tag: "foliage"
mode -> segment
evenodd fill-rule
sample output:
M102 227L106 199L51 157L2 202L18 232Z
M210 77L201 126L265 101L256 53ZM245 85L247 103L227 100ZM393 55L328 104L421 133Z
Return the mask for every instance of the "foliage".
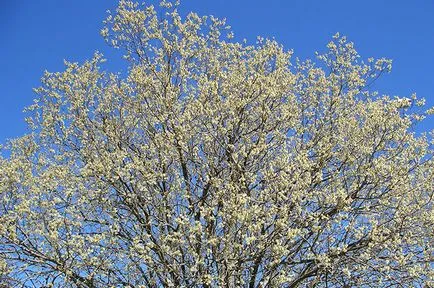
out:
M293 60L292 53L274 41L260 38L254 46L236 42L223 20L191 13L182 19L176 3L161 2L161 7L144 6L121 0L115 13L108 15L102 34L110 45L124 50L129 66L127 77L101 70L102 57L99 53L82 65L67 62L65 72L45 73L34 105L28 108L31 133L8 143L8 155L0 159L0 269L4 278L20 287L226 287L418 287L433 284L434 230L433 196L434 174L430 135L415 135L413 126L428 113L422 108L424 99L382 96L370 88L374 80L391 69L391 61L384 59L362 61L351 43L337 34L316 62Z

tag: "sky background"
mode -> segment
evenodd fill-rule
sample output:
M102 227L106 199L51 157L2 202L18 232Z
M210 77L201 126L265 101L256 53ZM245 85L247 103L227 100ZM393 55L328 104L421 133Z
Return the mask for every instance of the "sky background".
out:
M374 57L385 57L393 59L393 72L379 80L375 87L382 94L408 96L415 91L419 97L426 97L428 105L434 105L434 0L417 0L413 1L395 0L384 1L378 0L351 1L345 0L269 0L265 1L247 0L183 0L181 6L181 13L185 15L189 11L225 18L235 34L235 40L241 40L245 38L250 42L254 42L257 36L273 37L288 49L293 49L296 57L313 59L315 51L324 51L333 34L339 32L355 43L356 48L363 58ZM106 69L115 73L120 67L119 53L106 45L99 33L107 9L115 9L117 1L111 0L0 0L0 143L5 143L6 139L20 136L28 132L24 119L23 108L31 104L36 96L31 89L40 85L40 78L45 70L52 72L64 70L63 59L81 62L92 57L96 50L101 51L108 60ZM418 129L429 130L434 128L434 117L423 122Z

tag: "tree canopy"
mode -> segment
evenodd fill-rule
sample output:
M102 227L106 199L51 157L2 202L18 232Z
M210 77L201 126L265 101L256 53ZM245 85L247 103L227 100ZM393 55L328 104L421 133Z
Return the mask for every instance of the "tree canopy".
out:
M102 34L108 44L123 51L129 66L127 76L103 70L104 57L98 53L83 64L67 62L64 72L46 73L36 91L38 97L28 111L29 133L6 144L0 166L0 278L13 287L372 287L428 287L434 280L434 168L431 134L415 133L414 126L433 110L424 108L424 100L416 97L391 97L374 91L371 84L391 69L391 61L383 58L362 60L351 42L338 34L314 60L301 61L276 41L261 38L253 45L237 42L223 19L191 13L181 18L177 3L162 1L159 6L143 5L121 0L116 10L107 17Z

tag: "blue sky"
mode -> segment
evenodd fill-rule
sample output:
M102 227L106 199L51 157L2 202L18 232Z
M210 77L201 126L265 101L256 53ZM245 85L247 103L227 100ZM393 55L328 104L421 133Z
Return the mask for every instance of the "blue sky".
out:
M181 12L195 11L201 14L210 14L225 18L234 31L237 40L247 39L252 42L260 35L266 37L273 37L289 49L294 49L295 55L301 58L313 58L315 51L324 51L325 46L335 32L339 31L355 43L356 48L363 57L385 57L392 58L394 62L393 71L378 82L375 88L385 94L407 96L414 92L419 96L426 98L429 105L434 105L434 0L417 0L413 1L395 0L386 1L376 0L353 1L343 0L269 0L265 1L249 0L183 0ZM38 86L44 69L53 72L63 70L63 59L81 62L91 57L96 49L103 52L109 60L106 66L111 72L119 69L118 52L107 46L99 35L107 9L113 9L118 1L110 0L36 0L28 1L0 0L0 32L1 36L0 57L0 143L4 143L6 139L23 135L27 130L22 111L24 107L29 105L35 97L31 89ZM422 125L421 130L429 130L434 128L434 119L428 119Z

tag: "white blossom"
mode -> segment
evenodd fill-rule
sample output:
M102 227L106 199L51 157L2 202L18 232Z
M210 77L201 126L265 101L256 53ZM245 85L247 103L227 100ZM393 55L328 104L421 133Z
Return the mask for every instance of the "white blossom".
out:
M0 161L0 276L20 287L211 287L419 287L432 285L434 260L433 207L434 171L432 136L412 133L416 122L433 113L433 108L423 112L424 100L416 97L391 97L372 90L372 82L391 69L391 61L386 58L361 60L352 43L337 33L324 53L317 53L317 60L300 61L274 40L258 37L256 45L235 42L225 20L190 13L184 18L178 12L179 3L161 1L161 6L145 6L129 1L121 0L116 11L108 15L101 33L107 43L122 50L129 67L126 76L104 71L101 53L81 64L66 62L64 72L44 73L41 86L35 90L39 98L29 107L27 120L32 132L5 145L5 155Z

